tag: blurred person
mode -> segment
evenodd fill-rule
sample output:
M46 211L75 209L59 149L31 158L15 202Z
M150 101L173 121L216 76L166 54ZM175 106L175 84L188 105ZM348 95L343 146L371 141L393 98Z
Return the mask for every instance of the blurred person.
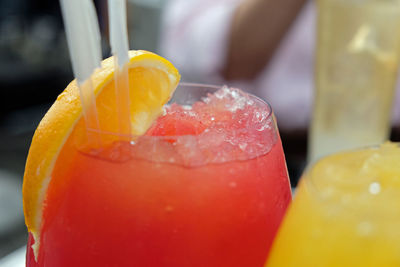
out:
M163 34L160 50L163 55L173 61L180 70L184 81L212 83L225 83L235 87L239 87L257 95L271 103L278 120L280 129L284 131L306 130L310 121L313 99L313 73L315 38L315 7L313 1L297 0L190 0L170 0L164 13ZM394 116L396 122L400 122L400 94L397 94Z

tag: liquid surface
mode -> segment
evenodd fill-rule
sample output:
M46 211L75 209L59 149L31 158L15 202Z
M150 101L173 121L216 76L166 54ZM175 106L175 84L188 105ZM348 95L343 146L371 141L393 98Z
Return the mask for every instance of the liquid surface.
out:
M267 266L400 266L400 203L400 147L396 144L387 143L378 148L341 153L324 158L309 170L301 182L296 195L274 243Z
M67 141L57 161L46 197L38 265L34 260L30 250L28 250L28 266L248 266L263 266L271 244L291 197L290 188L282 147L268 107L263 103L237 90L224 88L190 107L171 104L144 137L140 137L132 142L116 142L100 154L95 156L76 150L73 139Z

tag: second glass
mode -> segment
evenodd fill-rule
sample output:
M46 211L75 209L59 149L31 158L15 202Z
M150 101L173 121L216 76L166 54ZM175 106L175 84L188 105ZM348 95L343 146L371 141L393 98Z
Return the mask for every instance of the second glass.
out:
M348 266L373 267L378 266L393 267L400 266L400 145L393 143L386 143L378 147L342 152L325 157L318 161L306 171L297 190L295 197L281 226L273 245L267 267L326 266L324 267Z
M344 150L371 145L379 144L387 139L390 131L390 122L393 98L400 56L400 0L317 0L318 22L318 31L315 78L316 87L314 105L314 109L309 141L309 160L312 162L324 155Z

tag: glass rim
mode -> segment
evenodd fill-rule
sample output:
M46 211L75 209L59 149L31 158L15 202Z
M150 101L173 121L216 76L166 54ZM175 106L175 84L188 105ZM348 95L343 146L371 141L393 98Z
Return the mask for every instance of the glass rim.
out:
M250 97L250 99L254 100L263 105L265 105L268 110L266 119L272 119L275 123L275 119L273 115L273 111L272 107L269 102L261 98L242 89L228 86L224 84L222 85L209 84L186 82L181 82L177 85L175 90L181 86L182 87L203 88L207 88L215 90L214 92L220 89L225 87L238 89L242 91L242 92ZM101 135L118 137L133 141L139 138L152 139L166 139L188 137L196 137L199 135L190 134L182 135L160 136L153 136L142 134L143 135L124 134L112 131L99 130L90 128L87 128L88 131ZM175 94L172 94L171 98L164 106L164 107L168 105L173 98ZM206 96L202 96L196 101L201 101Z
M315 161L307 166L303 173L301 177L301 182L303 182L305 186L307 191L312 191L311 198L317 200L320 205L324 205L330 206L334 205L342 210L350 210L354 211L359 215L361 214L366 216L371 215L377 215L382 216L383 219L393 217L393 210L397 210L394 208L388 208L384 207L377 212L376 210L352 209L352 203L344 203L330 197L323 197L322 194L321 188L318 187L315 181L316 177L312 173L312 171L321 161L336 155L343 154L347 154L353 152L369 150L378 150L380 146L388 142L394 144L400 149L400 142L393 142L389 140L380 144L364 146L352 149L349 149L337 152L331 153L320 158ZM335 189L338 185L338 182L333 180L332 178L322 178L328 180ZM378 204L372 207L382 207ZM400 189L394 189L397 191L400 193ZM362 185L360 182L360 186Z
M213 94L222 88L233 88L241 91L224 92L220 95L216 95L217 100L226 94L232 105L221 105L217 110L228 111L233 113L237 110L244 110L243 115L250 124L244 124L224 131L225 124L208 125L203 131L194 134L170 135L149 135L147 130L143 135L132 135L102 130L88 129L90 133L97 137L99 142L93 147L87 143L87 139L78 137L75 141L75 148L80 152L100 158L108 159L107 151L114 151L111 161L120 161L117 155L121 152L121 158L137 158L162 163L166 163L194 167L209 164L217 164L254 159L266 154L279 142L279 133L271 106L265 101L254 95L233 87L192 83L179 83L179 88L168 103L176 103L182 106L189 105L191 106L200 101L207 105L206 97ZM148 151L140 150L148 146L154 151L159 148L174 151L170 156L154 156ZM245 147L234 141L244 134L249 136L244 141ZM228 149L217 152L211 148L223 146L228 145ZM194 154L185 152L189 145L198 152ZM246 112L246 106L254 106L250 112ZM230 154L231 148L236 151L234 157ZM209 113L207 109L198 114ZM239 105L234 105L237 97ZM247 127L253 123L255 127ZM115 147L109 146L117 143ZM154 126L154 121L149 128ZM208 155L212 151L213 156ZM255 135L250 133L255 131Z

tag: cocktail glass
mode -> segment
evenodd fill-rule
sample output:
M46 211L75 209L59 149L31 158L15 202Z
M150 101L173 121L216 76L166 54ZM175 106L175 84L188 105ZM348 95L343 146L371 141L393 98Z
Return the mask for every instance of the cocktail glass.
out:
M307 170L302 179L293 201L275 239L266 267L277 266L281 267L290 266L400 266L400 148L398 144L386 143L381 146L339 153L323 158Z
M269 105L256 97L235 89L224 87L190 84L180 84L168 108L144 136L122 137L112 133L101 132L103 144L107 144L102 151L91 151L72 133L62 149L55 165L46 196L38 257L36 262L31 247L33 240L31 236L28 246L27 266L187 266L260 266L264 263L273 239L291 198L291 191L281 142L272 111Z
M377 145L387 140L390 130L390 123L394 92L400 57L400 1L350 0L317 0L318 17L317 24L318 32L315 75L315 93L314 108L309 139L309 161L313 162L322 156L344 150L373 145Z

